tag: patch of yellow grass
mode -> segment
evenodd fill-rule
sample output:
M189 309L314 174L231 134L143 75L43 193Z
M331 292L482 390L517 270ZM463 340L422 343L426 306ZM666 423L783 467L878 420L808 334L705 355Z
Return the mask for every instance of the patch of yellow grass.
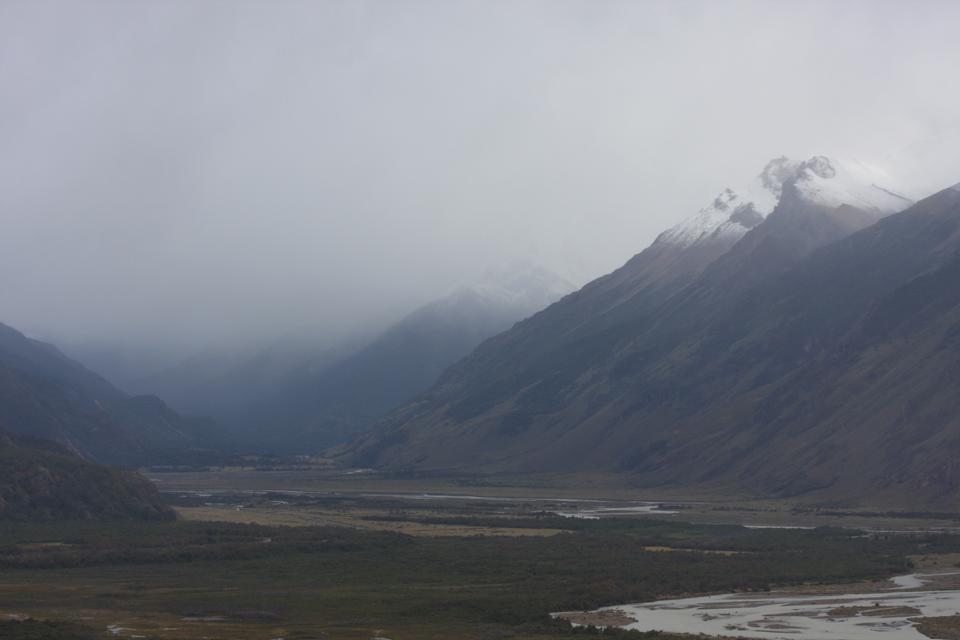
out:
M728 550L698 549L688 548L680 548L661 546L646 546L642 548L646 551L655 552L684 552L708 554L716 555L731 556L739 554L743 552Z
M257 524L275 526L341 526L369 530L395 532L415 536L438 537L442 536L459 537L485 536L544 537L559 534L561 529L524 528L453 525L386 520L367 520L360 516L381 514L370 511L349 513L303 508L245 507L239 510L231 507L206 507L176 507L178 514L183 520L204 521L215 521Z

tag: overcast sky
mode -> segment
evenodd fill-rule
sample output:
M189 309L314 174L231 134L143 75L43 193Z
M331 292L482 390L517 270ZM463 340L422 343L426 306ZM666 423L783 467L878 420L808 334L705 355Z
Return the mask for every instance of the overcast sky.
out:
M960 132L960 2L622 2L312 1L308 2L0 0L0 320L32 333L64 340L117 339L189 344L255 340L312 326L329 335L380 324L503 261L523 255L580 283L616 267L648 244L658 232L701 208L724 186L748 181L771 157L840 154L894 166L910 187L932 189L960 179L960 145L942 143Z

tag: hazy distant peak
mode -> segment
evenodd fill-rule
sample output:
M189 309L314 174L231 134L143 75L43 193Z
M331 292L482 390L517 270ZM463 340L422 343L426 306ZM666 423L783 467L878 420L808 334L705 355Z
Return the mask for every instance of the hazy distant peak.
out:
M459 293L468 293L495 302L517 307L535 310L546 306L575 289L574 285L558 274L533 263L522 261L514 261L505 265L488 269L478 281L458 288Z
M657 241L681 247L687 247L711 241L736 239L761 222L775 207L781 194L784 182L794 176L799 166L796 162L782 156L771 160L751 182L739 188L726 188L706 207L693 216L661 234Z
M890 178L886 172L879 168L854 159L849 160L815 156L800 164L795 175L790 181L799 196L810 202L833 208L848 205L866 211L887 215L904 209L912 204L913 200L893 189Z

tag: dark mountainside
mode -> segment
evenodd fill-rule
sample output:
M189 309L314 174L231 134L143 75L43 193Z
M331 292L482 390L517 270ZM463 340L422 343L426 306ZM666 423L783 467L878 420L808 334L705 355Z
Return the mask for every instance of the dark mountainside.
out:
M391 410L429 388L446 368L467 354L484 340L508 328L518 320L555 300L572 287L552 274L533 269L512 274L512 279L499 276L488 286L463 287L447 297L421 307L390 328L369 345L318 374L294 380L283 392L254 409L253 419L258 426L253 435L254 442L284 452L314 452L346 441L349 437L367 429Z
M449 371L435 388L391 415L383 427L343 451L353 464L430 472L627 471L639 487L694 486L769 495L949 501L960 495L960 471L954 461L960 449L960 395L956 394L958 354L960 193L950 188L873 225L886 211L831 201L810 185L829 186L832 175L806 163L820 180L788 179L777 208L695 279L661 287L641 286L612 309L600 293L611 279L643 281L628 271L650 259L661 240L622 268L483 345Z
M182 453L192 445L194 431L204 428L203 422L184 419L154 396L128 396L99 376L67 357L52 345L30 339L9 326L0 324L0 427L11 433L40 437L55 441L84 458L112 464L138 465L164 456Z
M429 388L444 370L482 342L569 292L574 287L557 275L529 264L514 264L489 272L478 283L461 288L444 298L422 306L367 343L359 346L346 344L335 350L320 351L302 340L290 343L281 341L250 356L200 354L154 375L123 383L131 389L157 393L184 414L214 417L219 427L207 431L206 445L228 451L292 454L314 454L368 428L390 410Z
M528 403L536 404L538 393L548 384L560 384L576 376L580 366L588 366L602 345L609 343L623 326L653 322L660 308L672 294L694 281L706 267L730 250L745 233L763 221L762 208L749 194L737 194L728 189L691 221L693 225L682 224L664 233L649 247L617 270L596 280L483 344L478 349L449 369L437 385L421 398L402 408L387 420L387 425L402 424L450 398L454 398L448 417L454 420L467 420L480 413L487 404L514 394L523 395ZM778 196L782 182L792 169L784 157L770 162L759 177L763 191L771 191L767 196ZM384 463L388 456L378 457L380 450L406 434L387 431L373 433L357 464ZM524 426L528 418L515 413L506 417L501 428L507 431ZM721 225L715 224L715 215L724 220Z
M88 462L75 455L61 445L48 440L0 432L0 520L28 521L78 519L115 520L173 520L174 512L164 505L156 488L146 479L135 472Z
M340 348L322 349L315 348L302 339L290 342L280 341L251 353L204 352L145 376L141 375L121 381L121 386L139 392L157 394L184 415L213 417L217 423L217 430L211 433L213 445L229 448L233 446L241 426L247 426L253 415L260 414L260 407L270 406L276 397L296 381L313 378L357 350L356 345L344 345Z

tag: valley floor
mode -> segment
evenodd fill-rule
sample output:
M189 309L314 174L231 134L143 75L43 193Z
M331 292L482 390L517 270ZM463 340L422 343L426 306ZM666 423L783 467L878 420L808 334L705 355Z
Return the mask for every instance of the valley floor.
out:
M26 623L0 622L0 637L87 640L85 636L174 640L370 639L543 640L589 636L593 632L550 617L552 611L588 611L607 606L732 592L755 593L774 588L838 589L923 569L946 570L960 560L960 536L930 529L952 525L946 514L821 514L789 510L788 506L692 501L650 501L619 488L606 495L590 486L566 493L553 487L488 487L370 477L365 474L323 477L308 472L235 470L211 474L153 474L182 517L178 522L5 524L0 530L0 619L51 620L80 627L48 627L39 635ZM852 522L877 524L870 533L832 527L791 528ZM674 638L669 634L618 631L625 638ZM953 619L927 621L926 628L948 629ZM913 531L895 534L885 532L891 523ZM737 520L764 528L748 528L728 522Z
M960 532L960 512L914 511L885 505L826 507L797 500L760 500L746 496L640 489L630 486L626 476L613 474L588 474L487 477L416 478L381 475L368 470L340 471L322 467L315 469L233 469L200 472L150 473L150 477L166 495L187 494L217 496L200 509L180 508L181 515L189 519L206 519L267 524L331 524L330 514L314 508L305 508L311 499L348 498L363 500L366 507L374 504L376 499L389 500L403 508L434 503L447 510L484 499L496 502L505 514L517 515L534 509L590 516L590 510L606 511L600 515L658 515L697 524L735 524L754 527L803 527L838 526L879 531L925 531ZM657 509L652 513L628 513L644 506ZM370 529L370 523L352 521L348 523ZM273 493L274 500L257 499Z

